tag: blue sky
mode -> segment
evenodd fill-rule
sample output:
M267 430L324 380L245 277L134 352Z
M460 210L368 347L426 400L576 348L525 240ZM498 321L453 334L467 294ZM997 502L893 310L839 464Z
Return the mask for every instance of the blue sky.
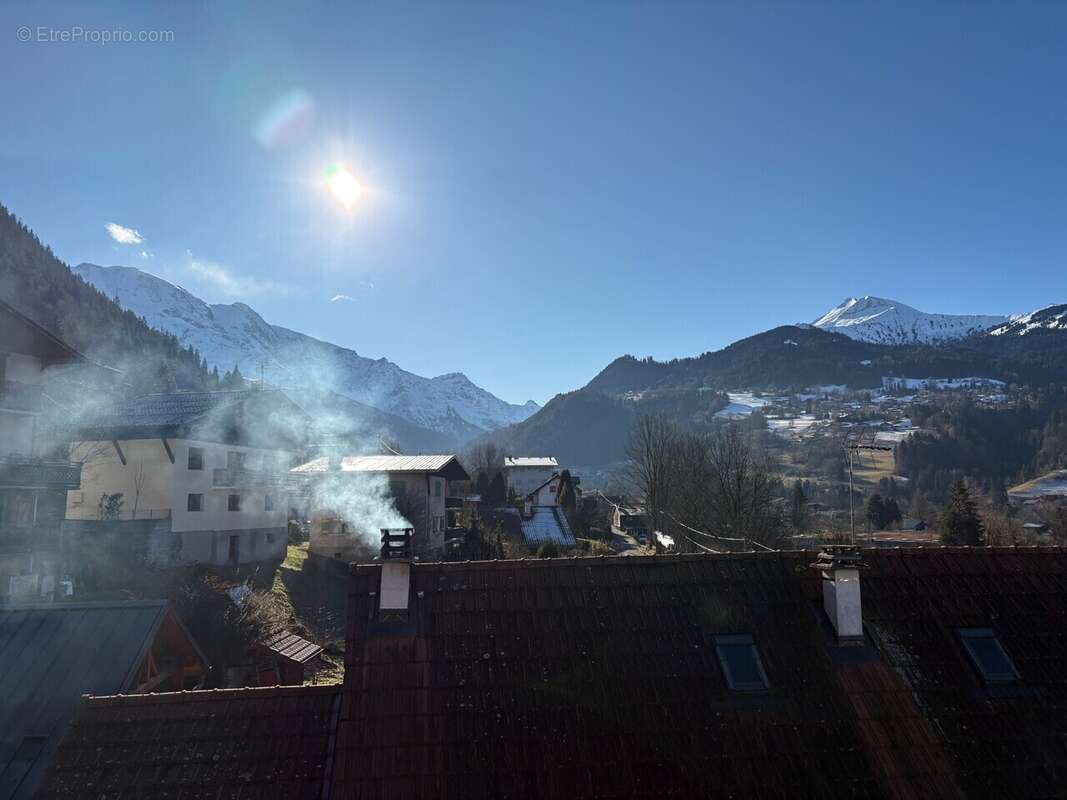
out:
M848 295L876 294L942 313L1009 313L1067 300L1067 160L1063 157L1067 127L1067 6L1057 3L513 3L7 3L0 10L0 73L5 76L5 122L0 127L0 198L67 261L142 266L214 302L247 301L267 319L429 375L459 370L508 401L539 400L582 385L620 353L665 358L698 354L775 325L814 319ZM85 30L172 31L172 42L154 43L40 41L77 27ZM322 183L328 164L342 162L366 189L351 209L343 209ZM288 127L270 127L271 113L289 97L302 97ZM143 241L121 244L110 237L107 222L137 231ZM31 29L31 42L18 42L18 27Z

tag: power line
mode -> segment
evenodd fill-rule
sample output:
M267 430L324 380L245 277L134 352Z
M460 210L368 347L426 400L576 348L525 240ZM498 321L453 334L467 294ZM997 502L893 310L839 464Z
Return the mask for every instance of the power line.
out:
M770 552L775 552L773 548L768 547L753 539L747 538L739 538L718 536L702 531L696 529L678 520L666 511L660 511L662 513L678 525L693 533L715 540L729 542L737 542L742 544L749 543Z

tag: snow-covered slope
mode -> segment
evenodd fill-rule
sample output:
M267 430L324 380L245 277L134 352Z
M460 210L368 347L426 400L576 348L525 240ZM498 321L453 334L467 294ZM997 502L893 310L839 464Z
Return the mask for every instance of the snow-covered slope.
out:
M1067 305L1062 304L1047 307L1027 314L1013 315L1006 324L997 327L989 332L993 335L1023 335L1038 330L1067 330Z
M531 401L523 405L509 404L476 385L461 373L449 373L430 379L407 372L386 359L370 359L346 349L264 321L252 308L242 303L209 305L180 287L135 268L118 266L106 267L83 263L72 270L124 307L145 318L151 326L176 336L181 344L194 347L212 365L224 371L238 365L245 376L258 377L261 367L266 381L285 387L310 382L462 441L494 429L526 419L540 407Z
M882 344L934 343L964 338L975 333L988 331L1009 321L1008 316L984 315L955 315L926 313L892 300L869 296L849 298L814 322L814 326L830 332L841 333L857 340Z

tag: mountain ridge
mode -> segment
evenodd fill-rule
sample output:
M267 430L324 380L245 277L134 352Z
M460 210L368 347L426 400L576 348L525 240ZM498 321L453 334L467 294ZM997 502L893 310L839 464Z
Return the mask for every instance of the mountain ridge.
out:
M387 359L361 357L356 351L269 323L246 303L208 304L184 288L135 267L123 266L104 267L82 262L71 271L132 312L144 318L149 325L176 337L181 344L194 347L211 365L223 370L239 364L249 376L261 372L267 381L282 386L310 383L462 442L489 431L524 420L540 407L531 401L523 405L509 404L473 383L463 373L453 372L428 378L406 371Z
M898 301L868 295L861 297L848 297L843 302L814 321L812 325L823 330L840 333L854 339L880 344L932 344L937 342L961 339L974 334L986 332L1009 321L1011 317L1004 315L961 315L923 312Z

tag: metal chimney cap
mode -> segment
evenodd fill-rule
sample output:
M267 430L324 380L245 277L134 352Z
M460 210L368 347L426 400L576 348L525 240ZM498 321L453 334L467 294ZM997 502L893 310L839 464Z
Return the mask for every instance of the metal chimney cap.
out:
M410 561L412 557L412 548L413 528L399 528L395 529L383 528L381 532L381 548L380 553L382 560L399 561Z
M858 548L850 546L839 546L835 547L829 547L819 553L816 561L810 565L811 568L827 572L839 569L859 569L869 567L862 560L862 556Z

